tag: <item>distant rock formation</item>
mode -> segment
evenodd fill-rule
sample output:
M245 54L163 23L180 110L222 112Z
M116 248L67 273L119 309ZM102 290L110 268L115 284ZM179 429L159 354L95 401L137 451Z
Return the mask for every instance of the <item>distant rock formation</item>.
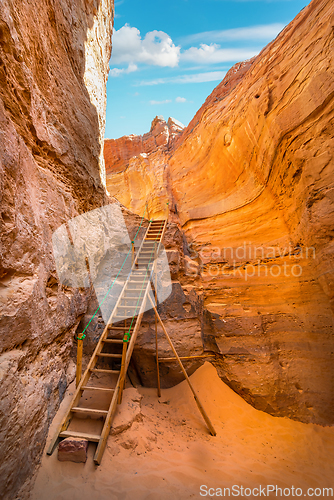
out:
M169 118L167 123L162 116L156 116L152 122L150 132L143 135L135 135L125 136L118 139L106 139L104 149L107 185L108 192L126 206L136 207L135 212L140 205L144 211L146 200L149 205L149 211L159 212L163 214L166 209L167 195L167 182L164 159L168 152L172 148L175 141L184 129L184 125L174 118ZM145 165L152 161L155 165L154 174ZM150 196L156 189L160 196Z
M223 380L255 407L273 414L324 424L334 424L334 331L334 254L333 237L334 215L334 125L334 54L333 37L334 15L333 2L329 0L313 0L256 58L234 66L209 97L185 130L176 137L170 148L158 147L154 151L118 162L117 173L108 175L108 189L131 210L141 215L147 200L151 217L162 216L168 201L171 219L183 230L184 240L181 255L184 272L177 275L185 293L195 292L202 303L202 347L217 353L216 365ZM179 336L182 340L183 328L180 320Z
M173 118L169 118L167 124L162 116L156 116L152 122L150 132L143 135L134 135L124 136L118 139L106 139L104 143L104 155L106 166L106 173L107 177L111 174L118 173L125 170L130 159L141 154L147 154L151 153L160 147L171 146L175 137L183 131L184 127L180 122Z

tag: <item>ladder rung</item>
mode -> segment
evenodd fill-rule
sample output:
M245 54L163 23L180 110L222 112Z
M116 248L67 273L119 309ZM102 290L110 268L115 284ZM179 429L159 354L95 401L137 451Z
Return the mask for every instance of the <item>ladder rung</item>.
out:
M131 317L128 317L128 319L131 319L138 316L138 314L136 314L136 311L134 315L133 313Z
M122 356L121 354L107 353L106 353L100 352L102 353L98 353L97 356L102 357L117 358L121 358Z
M129 318L127 319L133 319L131 318L136 317L139 315L135 313L136 314L134 314L130 317L128 317L128 316L125 312L124 314ZM120 316L119 318L121 318Z
M87 413L95 415L106 416L108 413L108 411L102 410L93 409L77 407L72 407L71 410L72 412L77 413L83 413L87 414Z
M114 392L114 389L108 388L99 387L89 386L84 386L80 389L85 390L90 390L103 391Z
M135 305L123 306L120 305L116 308L118 309L122 309L126 310L130 309L134 309L136 310L139 306L139 304Z
M84 439L94 442L99 442L99 441L101 437L100 435L90 434L81 432L71 431L63 431L59 433L59 437L63 438L72 437Z
M119 374L120 372L120 370L103 369L97 369L95 368L91 370L92 372L97 373L102 373Z
M111 330L128 330L128 327L117 327L110 325L108 325L108 329Z
M109 343L122 344L123 342L123 340L121 339L110 339L108 338L104 340L105 343ZM126 330L125 328L124 331Z

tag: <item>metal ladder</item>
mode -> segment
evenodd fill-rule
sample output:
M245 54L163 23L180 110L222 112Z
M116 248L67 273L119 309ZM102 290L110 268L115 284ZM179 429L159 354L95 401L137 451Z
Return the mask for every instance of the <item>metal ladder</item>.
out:
M166 229L167 220L156 220L150 222L144 238L139 248L128 277L121 292L106 326L97 344L93 354L74 394L68 409L59 426L47 450L47 454L51 456L60 438L75 437L98 443L94 458L95 464L100 464L117 407L121 402L127 372L143 315L146 309L146 304L151 287L150 280L154 262L158 254L163 236ZM104 420L102 430L98 433L79 431L68 429L74 416L83 417L90 417ZM87 407L83 404L88 398L88 394L103 394L111 396L108 410ZM115 379L112 388L110 381L104 386L96 386L90 379L94 379L94 374L109 375ZM95 367L107 360L112 363L112 367ZM81 424L85 422L81 420Z

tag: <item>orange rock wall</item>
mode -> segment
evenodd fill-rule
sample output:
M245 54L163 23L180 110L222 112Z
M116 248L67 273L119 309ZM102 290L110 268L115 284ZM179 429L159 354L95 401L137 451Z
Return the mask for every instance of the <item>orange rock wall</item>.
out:
M151 154L126 160L131 172L131 189L123 177L109 176L109 186L114 185L116 195L130 208L139 214L148 199L152 215L160 215L166 198L170 203L170 219L182 226L188 245L186 272L179 278L186 292L195 291L204 303L203 346L218 353L215 362L223 379L253 405L270 413L320 423L333 423L333 392L334 386L333 327L334 269L332 240L334 219L333 214L334 89L333 40L334 4L327 0L313 0L255 59L233 67L169 150L161 148ZM149 183L156 171L160 172L154 185Z

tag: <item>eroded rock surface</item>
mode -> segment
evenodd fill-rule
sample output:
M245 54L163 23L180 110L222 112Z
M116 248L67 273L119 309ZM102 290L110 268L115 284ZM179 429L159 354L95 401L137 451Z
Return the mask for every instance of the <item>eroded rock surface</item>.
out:
M108 189L139 215L148 201L151 216L163 216L165 203L169 200L170 218L182 231L186 240L182 260L183 272L176 277L185 292L192 290L204 304L200 314L203 349L217 352L215 363L223 380L256 407L275 415L282 415L308 422L332 424L334 412L333 285L333 227L334 193L333 131L334 102L333 37L334 16L333 3L327 0L313 0L256 58L233 67L207 100L186 129L178 136L170 149L159 148L150 154L133 157L118 165L118 171L126 168L127 176L116 174L108 178ZM182 339L184 319L172 334ZM177 266L177 258L171 254L172 267ZM153 358L152 348L147 345L146 352ZM149 183L154 176L156 184Z
M51 240L53 232L62 224L75 216L109 202L103 187L103 166L100 162L106 93L105 88L111 46L112 0L29 2L5 0L1 2L0 23L0 184L1 188L0 209L1 244L0 279L0 300L1 450L0 469L1 497L12 499L24 482L31 479L45 442L48 427L63 397L68 382L73 376L73 370L67 370L74 334L81 317L86 311L90 292L86 289L66 288L59 283L56 271Z

